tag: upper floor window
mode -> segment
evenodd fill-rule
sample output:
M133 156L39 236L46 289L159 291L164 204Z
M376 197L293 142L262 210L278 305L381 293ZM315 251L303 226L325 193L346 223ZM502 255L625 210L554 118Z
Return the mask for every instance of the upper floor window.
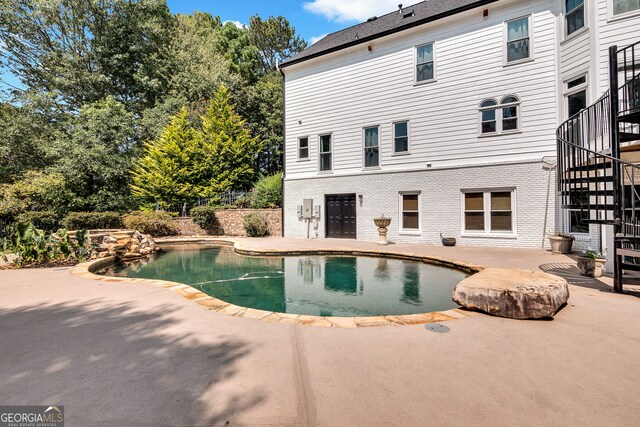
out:
M529 16L506 21L506 63L514 62L530 58L530 17Z
M511 95L503 97L499 104L495 99L489 99L482 102L479 109L480 117L480 134L498 134L519 131L520 127L519 119L520 115L520 101L518 97Z
M640 10L640 0L612 0L613 4L613 14L618 15Z
M434 56L434 43L429 43L416 47L416 82L424 82L434 80L434 74L435 65Z
M298 138L298 159L301 160L305 160L309 158L309 147L308 143L309 141L308 137L302 137Z
M332 171L332 134L327 134L325 135L320 135L319 140L319 171Z
M408 121L402 121L393 123L393 150L394 154L409 153L408 125Z
M363 136L364 138L364 168L379 167L379 129L376 125L376 127L372 127L364 128Z
M569 35L582 28L585 26L585 17L584 0L565 0L565 11L566 31L566 35Z

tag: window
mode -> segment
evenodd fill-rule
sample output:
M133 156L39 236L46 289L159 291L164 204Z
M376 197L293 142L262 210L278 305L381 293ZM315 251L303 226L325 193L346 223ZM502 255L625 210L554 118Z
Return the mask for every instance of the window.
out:
M400 226L402 231L411 231L416 232L420 230L420 216L419 212L420 200L420 193L415 192L413 193L400 193L401 222Z
M470 232L483 232L514 233L513 209L514 203L513 190L497 190L495 191L475 191L463 192L464 200L464 230Z
M613 15L619 15L635 11L640 10L640 0L613 0Z
M587 106L587 90L588 86L586 74L573 78L565 82L565 95L567 102L567 117L572 117Z
M298 138L298 159L301 160L305 160L309 158L309 148L308 141L309 143L308 137L302 137Z
M409 153L408 127L408 121L402 121L393 123L393 137L394 141L393 146L393 150L395 154L405 153Z
M565 0L565 13L566 31L566 35L569 35L582 28L585 26L585 17L584 0Z
M319 137L320 141L319 154L319 171L332 171L332 137L329 133L328 135L322 135Z
M434 80L434 60L433 43L426 44L416 47L416 82L422 82Z
M589 225L587 221L590 219L588 210L572 210L568 211L569 219L568 223L569 233L589 233Z
M503 97L499 104L495 99L486 100L481 103L479 108L480 118L480 134L485 134L489 135L514 132L518 132L520 128L519 120L520 112L520 102L519 98L513 95Z
M506 63L524 60L530 58L530 46L529 17L523 17L506 22Z
M369 127L364 129L364 167L366 168L379 167L379 127Z

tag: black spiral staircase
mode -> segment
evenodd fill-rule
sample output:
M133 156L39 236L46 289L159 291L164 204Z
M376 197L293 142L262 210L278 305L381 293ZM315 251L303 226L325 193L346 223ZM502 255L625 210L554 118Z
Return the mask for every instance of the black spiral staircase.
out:
M610 89L594 103L571 117L557 129L557 181L563 208L580 211L586 219L586 223L612 225L614 233L614 291L623 292L623 270L640 270L640 41L632 45L619 49L613 45L609 51Z

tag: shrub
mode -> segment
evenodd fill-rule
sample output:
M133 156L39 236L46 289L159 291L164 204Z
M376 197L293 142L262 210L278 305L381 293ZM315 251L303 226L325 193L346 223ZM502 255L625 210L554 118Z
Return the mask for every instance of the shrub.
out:
M261 177L257 183L253 187L251 199L251 206L254 208L275 208L281 206L282 184L282 173L279 172L273 175L265 177Z
M71 212L62 220L62 224L68 229L78 230L83 229L117 229L123 226L121 213L113 212Z
M50 211L28 211L20 214L15 218L15 222L23 225L33 224L37 229L41 229L47 231L53 231L58 230L61 226L60 217L56 212Z
M80 261L85 259L91 254L91 242L86 231L77 231L74 236L70 236L65 229L60 229L56 233L46 232L37 228L32 224L17 224L14 234L0 242L0 249L3 253L2 258L7 261L6 253L12 251L16 256L13 263L18 266L41 264L58 261L66 262L73 261Z
M256 213L252 213L244 216L243 219L243 223L247 236L252 237L261 237L269 235L269 227L267 221L260 215Z
M194 223L199 226L206 231L211 234L216 234L219 229L220 224L216 216L216 212L219 208L209 205L205 206L194 207L191 211L191 216Z
M124 216L123 219L124 228L136 230L144 234L149 234L155 237L169 236L179 234L179 228L173 223L171 214L163 211L134 211Z

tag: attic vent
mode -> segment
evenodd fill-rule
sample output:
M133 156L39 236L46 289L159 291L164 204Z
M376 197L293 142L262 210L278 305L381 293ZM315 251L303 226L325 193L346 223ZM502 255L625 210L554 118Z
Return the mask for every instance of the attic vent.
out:
M403 14L403 18L406 18L415 16L415 14L414 10L411 10Z
M369 18L368 17L367 22L371 22L377 20L377 16L374 16Z

